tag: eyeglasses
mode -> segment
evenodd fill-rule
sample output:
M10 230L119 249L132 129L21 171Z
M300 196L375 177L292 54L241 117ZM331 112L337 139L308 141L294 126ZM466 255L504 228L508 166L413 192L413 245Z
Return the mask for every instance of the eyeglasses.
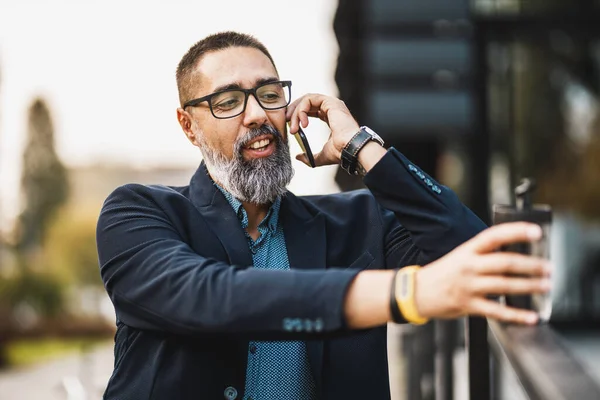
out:
M204 101L208 102L212 115L218 119L224 119L236 117L245 111L248 100L248 96L252 94L263 109L268 110L277 110L288 106L290 102L292 81L275 81L265 83L250 89L230 89L216 92L206 96L188 101L184 104L183 108L197 106Z

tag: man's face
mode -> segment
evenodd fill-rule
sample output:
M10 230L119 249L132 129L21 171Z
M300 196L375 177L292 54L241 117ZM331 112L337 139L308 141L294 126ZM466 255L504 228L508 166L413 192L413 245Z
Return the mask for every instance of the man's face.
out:
M222 119L214 118L207 101L195 107L187 107L186 110L178 109L178 119L190 142L201 149L208 169L213 179L241 200L256 203L267 203L283 193L293 174L287 141L285 108L267 111L262 108L254 96L250 95L244 112L234 118ZM279 79L276 71L269 58L257 49L246 47L234 47L223 50L207 53L199 62L192 80L194 84L192 98L199 98L224 89L236 88L251 89L266 81Z
M271 78L278 79L277 73L269 58L257 49L246 47L233 47L228 49L207 53L199 62L197 68L195 94L194 98L205 96L226 87L236 85L245 89L253 88L262 82ZM218 119L213 116L206 102L202 103L199 107L188 108L202 132L205 142L214 149L219 151L228 159L233 158L233 143L251 129L259 128L264 125L270 125L275 128L286 137L286 126L285 109L264 111L253 96L249 96L245 112L238 116L230 119ZM251 151L244 151L243 157L247 159L268 156L268 152L261 154Z

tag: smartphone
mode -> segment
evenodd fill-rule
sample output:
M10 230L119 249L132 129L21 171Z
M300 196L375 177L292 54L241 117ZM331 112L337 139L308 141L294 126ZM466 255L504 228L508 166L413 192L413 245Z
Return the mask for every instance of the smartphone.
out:
M299 125L298 130L298 131L294 136L302 150L307 157L312 168L315 168L315 161L306 136L303 131L301 127Z

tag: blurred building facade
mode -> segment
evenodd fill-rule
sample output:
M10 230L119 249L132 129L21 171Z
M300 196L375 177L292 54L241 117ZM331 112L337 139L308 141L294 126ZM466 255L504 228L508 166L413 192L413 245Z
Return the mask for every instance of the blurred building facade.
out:
M538 185L533 202L548 204L554 209L550 255L555 265L552 325L567 335L577 329L587 333L600 319L600 155L600 0L442 0L436 1L340 0L334 26L340 47L336 77L342 98L363 123L372 127L430 174L456 190L460 198L486 222L491 223L492 204L514 203L513 191L522 177L533 178ZM451 355L453 342L434 339L452 337L453 327L441 326L429 327L442 335L423 329L411 344L420 348L420 353L409 357L406 398L451 398L447 383L452 380ZM469 364L484 366L470 389L489 389L488 350L478 356L475 351L469 354ZM486 321L470 318L468 340L473 347L487 348ZM361 183L340 172L336 179L344 190L360 187ZM591 358L589 369L600 369L600 360ZM515 392L506 391L503 398L514 399ZM432 384L435 368L437 386ZM409 343L410 334L403 337Z

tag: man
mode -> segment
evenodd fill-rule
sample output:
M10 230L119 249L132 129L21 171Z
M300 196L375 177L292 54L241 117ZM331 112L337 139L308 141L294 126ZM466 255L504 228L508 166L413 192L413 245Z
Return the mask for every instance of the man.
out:
M228 32L209 36L193 46L178 64L177 81L181 105L176 116L189 141L201 150L204 160L187 187L126 185L115 190L105 202L99 219L97 235L101 274L116 311L115 368L104 397L110 399L390 399L386 349L386 325L388 321L422 323L431 318L448 318L477 314L508 321L535 323L537 316L527 311L510 309L486 298L487 294L543 292L548 289L547 268L543 260L492 252L505 243L539 239L540 229L523 223L494 227L472 239L486 227L449 189L435 182L394 149L386 150L370 129L360 127L340 99L309 93L290 104L290 81L281 81L269 52L254 37ZM362 171L367 190L324 196L297 197L285 189L292 176L286 121L290 121L290 133L307 126L311 117L327 122L332 135L315 158L317 166L341 163L351 173ZM504 277L507 272L535 275L529 279Z

